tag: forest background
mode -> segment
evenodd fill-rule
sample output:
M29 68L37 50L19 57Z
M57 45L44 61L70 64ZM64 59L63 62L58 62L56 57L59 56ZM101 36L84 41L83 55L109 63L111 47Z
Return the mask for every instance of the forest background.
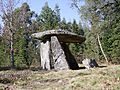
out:
M120 63L120 1L118 0L84 0L84 5L81 6L81 1L83 0L70 0L71 2L71 7L69 8L73 8L77 10L79 15L80 15L80 21L78 22L79 21L75 19L72 21L67 22L65 18L61 18L60 10L61 12L61 10L58 4L55 5L53 10L50 6L48 2L46 2L42 9L40 13L38 14L37 15L35 11L32 11L28 3L24 2L21 6L17 7L15 7L16 0L0 0L0 11L1 9L0 17L2 20L3 25L0 26L0 67L11 66L12 68L19 67L21 67L40 66L40 58L39 45L39 41L32 38L31 35L33 33L54 29L60 29L67 30L86 37L86 41L82 44L76 43L78 44L72 44L74 43L69 44L69 47L71 51L79 63L80 62L85 58L93 58L97 60L97 62L108 62L118 64Z

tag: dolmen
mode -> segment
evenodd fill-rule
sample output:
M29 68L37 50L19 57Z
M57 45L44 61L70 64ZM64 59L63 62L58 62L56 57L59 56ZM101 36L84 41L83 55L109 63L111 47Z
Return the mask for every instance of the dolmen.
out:
M85 41L85 37L76 34L68 31L67 30L63 30L59 29L61 30L49 30L37 33L32 34L32 38L33 37L40 40L41 41L40 45L40 49L41 65L42 69L51 70L51 69L60 70L72 69L74 70L79 69L78 63L76 61L74 57L71 53L68 46L68 43L80 43L80 44Z

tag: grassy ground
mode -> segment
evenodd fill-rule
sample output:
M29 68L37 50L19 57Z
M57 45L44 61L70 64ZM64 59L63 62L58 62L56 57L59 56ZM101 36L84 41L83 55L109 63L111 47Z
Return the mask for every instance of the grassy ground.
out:
M19 71L13 70L0 71L0 90L36 90L120 90L120 65L110 65L106 67L94 68L89 70L83 69L78 70L74 70L52 71L41 71L23 70Z

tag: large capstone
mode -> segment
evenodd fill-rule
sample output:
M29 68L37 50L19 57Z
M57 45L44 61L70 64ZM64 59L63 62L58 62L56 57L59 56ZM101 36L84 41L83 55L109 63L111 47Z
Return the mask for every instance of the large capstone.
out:
M85 37L84 37L80 35L78 35L74 33L70 32L66 30L48 30L46 31L32 34L33 37L38 39L43 40L50 39L52 35L53 36L57 36L57 37L59 41L59 42L70 43L81 43L85 41Z

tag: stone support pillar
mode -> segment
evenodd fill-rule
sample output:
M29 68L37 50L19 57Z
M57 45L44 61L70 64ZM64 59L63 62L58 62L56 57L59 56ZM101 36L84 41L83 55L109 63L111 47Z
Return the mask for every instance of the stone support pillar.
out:
M40 47L40 52L41 62L41 66L43 69L50 70L50 42L48 41L44 41L46 42L41 42Z
M61 45L56 36L52 36L51 39L51 48L52 54L54 65L54 69L58 70L62 70L69 69L69 66L66 60L66 58L64 50L63 50Z

